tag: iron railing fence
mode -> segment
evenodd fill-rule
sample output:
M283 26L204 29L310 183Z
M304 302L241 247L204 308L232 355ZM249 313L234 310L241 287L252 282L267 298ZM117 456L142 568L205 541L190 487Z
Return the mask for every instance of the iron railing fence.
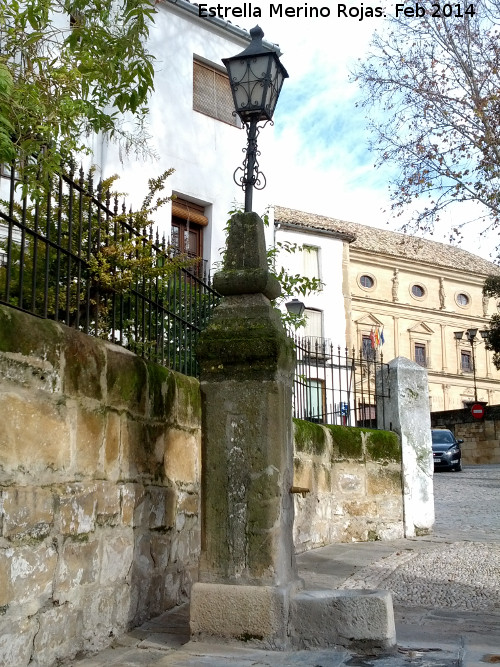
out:
M197 337L206 325L219 296L211 286L204 263L195 263L187 269L162 237L150 227L137 230L123 203L119 214L119 200L103 190L101 183L94 188L91 172L86 178L81 168L76 179L74 173L58 177L42 203L21 195L14 167L6 170L4 165L0 186L0 302L40 317L62 322L81 331L119 344L148 359L188 375L198 375L198 369L194 353Z
M358 426L373 428L390 428L385 419L384 399L389 398L389 387L385 373L378 373L384 369L389 373L389 366L383 362L382 355L374 355L369 360L362 354L335 346L329 340L310 336L305 338L293 336L296 348L297 363L295 372L293 402L294 417L322 424Z

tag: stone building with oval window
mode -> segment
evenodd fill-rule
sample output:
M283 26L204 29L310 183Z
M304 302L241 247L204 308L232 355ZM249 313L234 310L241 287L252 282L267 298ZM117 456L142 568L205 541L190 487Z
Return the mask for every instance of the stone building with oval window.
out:
M335 284L325 283L322 292L314 297L314 319L319 320L318 312L331 310L329 303L341 302L331 296L341 290L345 313L345 340L339 333L324 329L323 336L373 355L372 332L377 331L383 340L376 353L386 361L403 355L428 369L431 411L457 409L474 400L474 363L478 400L500 405L500 373L492 364L492 353L487 351L480 332L487 328L491 315L497 311L496 299L483 297L482 286L487 275L500 275L500 267L461 248L373 227L276 206L274 210L274 222L282 236L292 239L299 233L307 238L310 247L317 247L318 256L325 268L324 275L332 274L331 255L322 250L326 239L342 244L342 262L337 272L342 278ZM468 339L466 330L477 330L473 345ZM330 313L323 318L325 322L333 320ZM458 339L454 332L463 332L462 338Z

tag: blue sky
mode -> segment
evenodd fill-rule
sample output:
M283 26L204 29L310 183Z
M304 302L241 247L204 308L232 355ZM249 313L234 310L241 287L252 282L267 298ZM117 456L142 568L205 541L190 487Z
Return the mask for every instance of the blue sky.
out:
M268 18L268 2L253 0L252 7L262 7L261 19L234 19L234 23L248 30L258 22L264 31L266 40L278 44L283 54L281 59L291 77L285 81L275 115L276 153L272 156L262 153L260 163L268 182L265 193L269 202L365 224L397 230L411 215L411 211L396 220L390 219L388 185L394 167L373 168L377 157L368 150L368 133L364 110L356 108L359 91L356 83L351 82L349 72L356 60L367 55L373 30L384 30L384 18L366 18L362 21L348 18ZM471 226L461 245L490 260L491 247L497 243L496 236L479 237L480 228ZM469 219L471 212L462 205L444 217L441 227L431 237L437 241L447 242L446 230L452 224ZM328 6L334 11L338 3L311 0L307 5ZM241 1L227 0L227 5L242 6ZM387 12L393 11L394 5L387 5ZM363 5L377 6L377 1Z

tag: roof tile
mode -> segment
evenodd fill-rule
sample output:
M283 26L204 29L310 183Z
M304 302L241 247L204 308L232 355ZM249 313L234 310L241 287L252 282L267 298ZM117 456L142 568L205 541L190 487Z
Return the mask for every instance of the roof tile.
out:
M280 206L275 206L275 220L284 223L294 224L304 227L354 235L356 239L352 242L351 247L399 257L405 257L432 265L445 267L477 273L484 275L500 275L500 267L461 248L401 233L332 218L317 214L303 212Z

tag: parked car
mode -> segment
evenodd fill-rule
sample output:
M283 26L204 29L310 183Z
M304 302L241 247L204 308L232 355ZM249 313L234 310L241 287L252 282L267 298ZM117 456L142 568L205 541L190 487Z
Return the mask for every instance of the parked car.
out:
M452 431L445 429L432 429L432 444L434 464L434 470L449 470L462 471L461 458L461 449L460 445L463 443L463 439L456 439Z

